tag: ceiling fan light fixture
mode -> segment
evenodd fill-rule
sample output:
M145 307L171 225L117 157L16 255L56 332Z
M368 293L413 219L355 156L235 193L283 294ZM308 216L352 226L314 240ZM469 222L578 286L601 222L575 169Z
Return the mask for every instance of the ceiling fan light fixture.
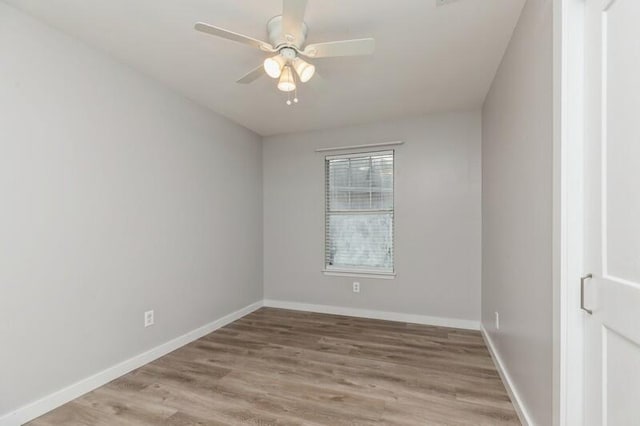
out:
M295 90L296 86L294 77L293 72L290 66L288 65L283 67L277 87L280 90L284 92L290 92Z
M295 70L299 77L301 82L305 83L311 79L315 73L315 66L309 63L298 57L294 60L293 65Z
M283 67L286 63L286 59L279 54L275 55L275 56L265 59L263 66L266 74L272 78L279 78L281 75Z
M298 103L297 93L298 89L298 83L306 83L315 75L315 66L299 57L300 55L307 59L370 55L374 53L376 41L372 38L353 39L307 44L307 37L308 27L304 20L308 0L283 0L283 14L272 17L267 24L268 42L203 22L194 23L194 29L200 32L255 48L271 55L253 69L235 82L241 84L250 84L266 74L277 81L277 88L286 93L288 106ZM457 0L434 0L440 3L446 3Z

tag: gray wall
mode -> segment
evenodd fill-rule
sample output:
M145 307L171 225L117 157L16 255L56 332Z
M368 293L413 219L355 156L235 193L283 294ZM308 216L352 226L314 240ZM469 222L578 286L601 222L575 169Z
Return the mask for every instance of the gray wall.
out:
M513 382L535 424L552 425L552 263L553 89L552 2L548 0L528 0L482 111L482 181L483 187L482 206L482 319ZM495 329L494 314L500 312L500 330Z
M262 298L262 258L261 139L255 134L193 104L73 40L0 3L0 286L0 415L205 324ZM155 309L156 326L143 329L143 310Z
M415 314L478 321L480 316L480 242L481 220L480 115L478 111L439 115L330 130L318 131L265 138L263 147L264 211L264 274L265 298L278 300ZM396 148L395 205L396 211L395 238L396 280L389 280L325 276L320 272L323 268L324 214L324 155L313 151L317 148L381 142L401 140L406 143ZM361 283L361 293L353 294L351 284L355 279Z

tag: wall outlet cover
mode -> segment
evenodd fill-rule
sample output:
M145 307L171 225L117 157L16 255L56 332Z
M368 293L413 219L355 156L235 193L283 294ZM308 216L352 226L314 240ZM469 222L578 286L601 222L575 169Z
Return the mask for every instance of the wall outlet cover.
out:
M358 282L353 282L353 292L355 293L359 293L360 291L360 283Z
M152 310L148 311L147 310L144 314L144 327L148 327L152 325L154 325L154 311Z

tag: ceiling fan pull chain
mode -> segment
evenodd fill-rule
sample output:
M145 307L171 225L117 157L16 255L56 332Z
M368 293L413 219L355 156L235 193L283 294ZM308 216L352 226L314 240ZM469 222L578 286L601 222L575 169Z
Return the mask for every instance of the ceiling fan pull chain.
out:
M287 99L286 104L289 106L293 105L292 104L291 94L293 91L293 103L298 103L297 90L299 79L297 79L296 74L291 68L288 64L284 67L288 67L288 72L290 73L291 79L293 83L293 90L287 92Z

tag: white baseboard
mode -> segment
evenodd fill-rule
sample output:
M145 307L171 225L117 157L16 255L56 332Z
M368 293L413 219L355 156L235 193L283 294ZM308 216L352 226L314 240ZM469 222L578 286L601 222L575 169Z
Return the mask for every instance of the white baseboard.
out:
M358 317L376 319L419 324L475 330L480 330L480 323L479 321L411 314L344 307L325 305L310 304L286 301L264 299L264 306L269 307L293 310Z
M498 353L492 340L485 328L481 324L481 332L497 370L504 384L520 420L523 426L535 426L528 412L528 411L503 363L502 359Z
M194 330L160 345L148 351L131 358L47 396L0 417L0 426L19 426L44 414L105 384L133 370L151 362L220 328L258 309L263 306L263 301L258 301Z

